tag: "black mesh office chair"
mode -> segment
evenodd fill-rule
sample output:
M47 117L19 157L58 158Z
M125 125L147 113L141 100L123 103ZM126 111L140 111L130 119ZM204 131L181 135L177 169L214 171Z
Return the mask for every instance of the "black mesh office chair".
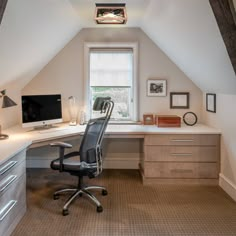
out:
M56 142L49 145L55 147L59 147L59 157L51 162L51 167L53 170L57 170L61 172L67 172L74 176L78 176L78 184L77 188L73 189L64 189L54 192L54 199L58 199L60 194L66 192L74 192L72 194L64 205L62 213L64 216L69 214L68 207L76 197L84 195L91 199L95 203L97 207L97 212L102 212L103 210L102 206L95 196L91 194L88 190L102 190L102 195L107 195L107 191L105 187L97 186L84 186L83 181L83 177L86 176L90 178L93 178L99 175L102 171L102 144L104 133L113 110L114 104L109 97L104 97L106 98L98 97L94 103L93 110L99 110L103 113L105 113L105 116L94 119L89 120L78 152L72 152L65 155L65 148L70 148L73 146L71 144L60 142ZM79 156L80 161L76 161L71 159L71 157Z

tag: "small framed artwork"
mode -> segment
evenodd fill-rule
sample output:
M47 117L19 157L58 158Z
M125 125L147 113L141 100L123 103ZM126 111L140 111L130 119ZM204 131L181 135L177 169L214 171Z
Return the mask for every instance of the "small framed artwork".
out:
M147 96L166 96L167 88L167 84L166 80L154 79L151 79L147 80Z
M175 109L188 109L189 107L189 92L171 92L170 95L170 108Z
M210 93L206 93L206 110L210 112L216 113L216 94Z
M154 115L152 114L143 114L143 124L146 125L153 125L154 123Z

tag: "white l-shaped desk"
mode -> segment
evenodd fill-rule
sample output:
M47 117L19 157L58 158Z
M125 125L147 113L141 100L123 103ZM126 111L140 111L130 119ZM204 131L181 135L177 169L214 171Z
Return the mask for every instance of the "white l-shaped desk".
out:
M218 180L220 161L220 131L216 129L200 124L193 126L183 126L180 128L159 128L153 125L149 126L139 125L108 125L105 138L139 138L144 140L144 152L140 161L140 171L142 175L143 183L184 183L217 184ZM26 150L29 148L42 146L56 140L66 140L81 134L85 131L85 126L68 126L68 124L61 124L59 129L53 129L45 132L33 131L16 126L2 132L9 135L9 139L0 141L0 235L10 235L10 234L26 211L26 166L25 162L26 154Z
M5 140L0 140L0 165L19 152L29 147L42 146L46 143L55 140L64 138L68 138L74 136L79 135L83 133L85 129L85 125L70 126L66 123L60 125L61 130L56 130L52 129L45 132L41 132L37 130L33 130L29 128L25 129L19 126L15 126L2 132L9 135L9 138ZM153 135L176 134L182 135L185 134L200 134L204 135L208 134L213 135L221 134L220 130L204 125L200 124L193 126L183 126L179 128L160 128L156 126L152 125L126 125L128 124L121 125L108 125L106 132L106 137L115 138L143 138L147 135Z

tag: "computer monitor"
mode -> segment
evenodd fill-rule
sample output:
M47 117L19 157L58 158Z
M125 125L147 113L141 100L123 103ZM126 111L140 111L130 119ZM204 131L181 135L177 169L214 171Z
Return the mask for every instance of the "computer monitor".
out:
M53 124L62 122L62 116L61 95L59 94L54 94L52 95L26 95L22 96L21 102L22 106L22 126L23 128L30 127L40 127L51 125Z

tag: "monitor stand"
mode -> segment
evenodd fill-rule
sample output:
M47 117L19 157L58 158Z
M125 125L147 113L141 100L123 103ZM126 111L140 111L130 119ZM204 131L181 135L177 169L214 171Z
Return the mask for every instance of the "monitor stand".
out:
M58 126L50 124L46 124L41 126L36 126L35 125L34 130L40 131L41 130L45 130L54 128L58 128Z

